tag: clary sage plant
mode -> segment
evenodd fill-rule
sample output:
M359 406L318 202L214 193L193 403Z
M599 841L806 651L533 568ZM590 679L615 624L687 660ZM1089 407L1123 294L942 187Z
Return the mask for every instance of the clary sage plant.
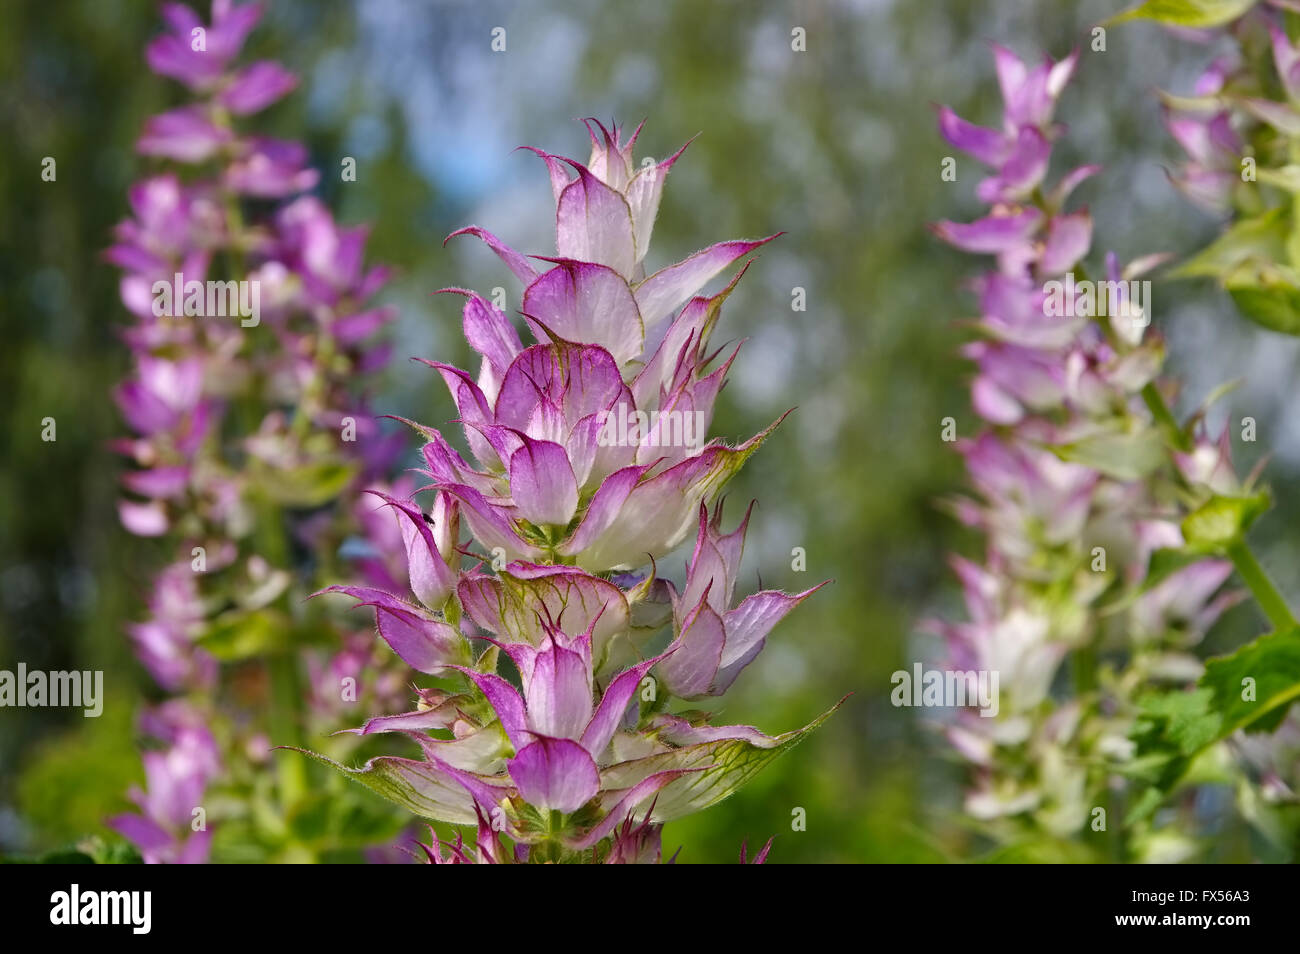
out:
M293 90L297 79L273 61L238 66L236 57L262 9L216 0L210 25L184 5L163 7L168 29L146 49L149 68L184 85L195 101L147 120L136 150L160 167L130 190L131 217L119 224L106 258L121 269L121 299L135 320L123 333L133 367L114 395L132 435L117 444L130 462L118 510L129 532L159 540L157 571L147 592L148 617L128 627L132 644L161 699L143 715L145 788L130 793L139 810L110 820L149 862L297 860L351 856L367 845L391 843L402 819L307 771L299 760L275 765L271 747L339 728L371 707L400 698L406 672L373 646L372 636L330 616L303 597L342 572L383 581L402 544L397 532L351 504L358 488L383 483L399 447L379 434L359 384L387 359L387 348L369 340L391 317L390 310L368 304L389 270L363 265L366 229L338 226L321 200L302 194L319 180L302 145L245 132L242 123ZM374 540L363 563L346 566L337 556L344 540L367 534ZM331 750L343 755L357 746L343 735Z
M945 727L949 740L971 769L965 810L1008 857L1071 860L1181 860L1197 856L1209 840L1195 808L1198 784L1238 783L1249 818L1253 796L1233 751L1259 751L1236 730L1273 730L1300 689L1300 635L1290 611L1245 541L1246 530L1269 505L1269 493L1231 465L1232 426L1210 433L1204 405L1182 421L1170 411L1178 384L1162 374L1164 349L1152 322L1150 282L1139 277L1168 258L1149 255L1123 267L1112 252L1089 264L1093 220L1069 198L1099 167L1085 165L1048 182L1052 143L1066 130L1052 119L1055 103L1075 72L1079 55L1027 64L1002 47L994 50L1005 110L997 128L975 125L941 107L939 125L946 140L992 171L975 189L990 213L972 224L938 223L935 233L963 251L994 256L995 267L973 283L979 306L978 339L965 349L975 366L970 395L981 429L958 442L974 495L951 503L958 520L982 532L987 546L981 559L953 558L967 603L965 619L931 624L946 640L948 669L1000 673L1001 703L996 716L967 708ZM1223 113L1210 108L1198 119L1176 118L1170 125L1194 162L1176 178L1195 197L1220 203L1238 188L1240 142ZM1228 657L1205 659L1197 646L1223 610L1249 593L1275 629ZM1181 269L1187 275L1212 267L1262 309L1263 285L1274 291L1278 265L1259 242L1247 243L1251 268L1226 261L1222 242ZM1216 64L1187 108L1222 102L1223 65ZM1275 26L1272 39L1284 76L1297 55ZM1290 201L1263 213L1263 223L1290 222ZM1250 100L1254 116L1277 115L1285 106ZM1259 221L1230 231L1259 238ZM1248 592L1224 588L1234 571Z
M720 491L776 425L736 447L704 437L736 351L713 344L723 305L747 265L715 296L699 295L706 283L775 237L718 243L648 275L644 265L665 180L682 151L659 163L632 157L638 136L588 120L592 151L586 164L533 149L548 171L556 206L556 247L552 255L524 256L476 225L453 234L479 237L518 279L523 330L495 303L462 288L464 335L482 359L477 374L430 361L455 400L469 459L438 430L421 426L425 503L384 495L404 530L410 592L346 585L330 587L374 608L380 635L412 668L441 678L404 714L377 715L357 731L405 734L420 757L386 755L341 771L423 818L477 828L472 842L432 839L426 858L441 863L661 861L661 824L720 802L820 722L774 737L749 726L715 725L703 706L724 693L761 650L771 629L814 590L792 595L768 589L743 598L735 591L749 515L732 527L724 518ZM694 534L694 547L680 586L658 576L658 562Z

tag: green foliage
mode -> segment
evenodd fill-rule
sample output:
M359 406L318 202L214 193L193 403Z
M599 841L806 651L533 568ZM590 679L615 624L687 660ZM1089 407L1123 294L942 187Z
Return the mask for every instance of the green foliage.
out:
M126 789L142 780L131 713L119 695L108 697L100 718L82 719L72 729L49 738L33 751L20 774L17 787L17 804L24 818L54 844L69 843L89 833L105 833L103 822L109 815L134 808L126 799Z
M1216 495L1184 518L1181 531L1191 552L1221 552L1243 538L1245 533L1258 517L1268 510L1271 504L1270 496L1266 491L1254 494L1238 496Z
M1210 659L1196 689L1151 694L1140 701L1141 713L1131 734L1138 746L1137 758L1127 773L1148 784L1127 815L1126 824L1148 817L1190 772L1196 758L1237 730L1273 731L1300 691L1300 629L1293 628L1263 635L1227 656Z
M1173 278L1213 277L1226 290L1243 316L1265 328L1291 335L1300 335L1300 276L1290 258L1290 244L1294 224L1285 207L1277 207L1258 215L1237 221L1212 243L1171 273ZM1274 181L1262 175L1260 181Z
M1146 0L1146 2L1111 19L1110 23L1119 23L1132 20L1150 20L1171 25L1195 28L1203 28L1219 26L1238 18L1256 4L1257 0Z

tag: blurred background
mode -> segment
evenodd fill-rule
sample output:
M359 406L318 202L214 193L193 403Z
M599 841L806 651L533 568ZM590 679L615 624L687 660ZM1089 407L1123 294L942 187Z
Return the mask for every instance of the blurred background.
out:
M408 355L464 364L458 302L429 294L446 285L516 290L498 261L473 239L441 245L451 230L476 222L525 252L550 252L554 209L543 166L518 144L585 159L589 143L578 117L647 122L637 152L662 158L701 132L670 176L655 231L652 269L719 240L787 232L764 251L724 310L720 339L748 337L721 401L714 432L734 440L751 435L793 405L798 407L731 487L731 521L758 496L741 582L794 589L836 580L782 624L724 702L725 719L776 733L802 725L847 693L853 694L832 721L727 802L667 829L663 846L683 862L732 861L741 845L777 834L773 862L975 860L989 851L958 819L962 777L936 732L910 710L890 707L889 674L929 655L917 620L959 608L945 553L979 548L935 504L962 485L961 462L938 434L945 415L971 434L966 365L957 355L973 305L961 285L979 264L937 243L925 223L976 215L974 161L959 158L957 183L940 181L940 160L953 151L936 134L933 103L949 103L972 122L995 124L1000 108L988 41L1002 42L1026 57L1083 47L1080 70L1056 114L1071 127L1053 170L1099 161L1107 168L1077 193L1097 219L1095 248L1130 258L1158 250L1186 254L1207 242L1217 224L1185 203L1163 173L1179 156L1160 123L1155 87L1185 91L1213 52L1143 24L1109 29L1104 53L1088 50L1089 28L1128 4L1047 0L801 0L442 2L273 0L245 55L279 59L303 78L299 91L263 116L267 133L305 139L325 176L318 190L344 224L371 224L370 258L401 270L383 297L400 308L395 354L374 407L435 425L455 416L440 380ZM143 67L143 46L160 28L154 3L9 2L0 36L0 111L7 139L0 171L0 669L104 669L108 700L99 720L70 709L0 709L0 852L41 852L102 829L140 772L131 719L147 683L123 637L154 563L148 545L121 530L114 507L118 462L106 445L123 430L108 392L127 367L114 270L99 258L144 166L131 152L145 116L181 102L180 88ZM1245 379L1212 418L1255 416L1280 509L1259 536L1264 561L1288 594L1300 593L1294 526L1300 419L1292 412L1298 342L1249 327L1209 285L1158 285L1153 306L1189 411L1221 380ZM1210 637L1228 648L1262 627L1251 606L1234 609ZM41 157L58 157L58 182L41 182ZM357 158L357 182L338 181L343 156ZM58 420L57 443L40 441L43 417ZM807 572L791 571L791 548L806 548ZM807 831L791 832L793 808L807 809ZM806 30L806 52L791 51L793 28ZM492 51L493 28L505 27L506 50ZM806 312L791 309L796 287L806 291ZM663 570L680 574L685 552Z

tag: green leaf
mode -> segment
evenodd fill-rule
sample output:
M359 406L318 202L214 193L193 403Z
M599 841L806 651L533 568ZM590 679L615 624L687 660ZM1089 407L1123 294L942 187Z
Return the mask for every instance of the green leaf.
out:
M1196 510L1186 516L1182 523L1182 533L1189 547L1208 551L1220 551L1240 539L1253 522L1271 506L1270 496L1265 490L1256 494L1247 496L1230 496L1216 495Z
M1163 736L1174 744L1180 755L1189 756L1213 743L1221 734L1222 718L1212 707L1213 692L1206 688L1198 688L1191 691L1154 694L1145 698L1141 705L1144 717L1162 720L1164 724Z
M1170 278L1214 277L1220 280L1250 261L1273 262L1286 260L1286 241L1289 231L1285 209L1276 208L1255 217L1241 220L1233 225L1211 244L1169 274Z
M1196 28L1215 27L1237 19L1253 6L1257 0L1148 0L1140 6L1111 18L1107 23L1120 23L1132 20L1150 20L1166 24Z
M1164 446L1160 433L1151 427L1131 433L1104 433L1086 437L1067 445L1052 448L1062 459L1082 464L1117 480L1134 481L1142 479L1158 468L1164 460Z
M1290 335L1300 335L1300 288L1286 280L1261 274L1251 282L1238 281L1225 286L1238 310L1245 318L1267 329Z
M1104 860L1095 849L1078 842L1043 837L999 846L976 861L982 864L1077 864L1096 863Z
M1171 273L1171 278L1214 277L1229 294L1243 317L1271 330L1300 336L1300 274L1293 265L1291 225L1285 208L1279 207L1233 225L1223 235ZM1286 188L1300 189L1300 167L1289 166L1281 170L1261 170L1261 179Z
M1228 101L1222 95L1192 96L1187 96L1175 94L1162 90L1156 90L1156 94L1163 105L1174 111L1185 112L1215 113L1221 111Z
M206 633L198 640L198 644L221 661L230 662L286 651L292 645L290 620L282 613L269 609L255 612L230 611L215 618Z
M1199 759L1203 765L1212 746L1238 730L1261 731L1275 729L1293 701L1300 696L1300 629L1294 627L1261 636L1228 656L1210 659L1195 691L1151 693L1139 701L1140 714L1130 735L1138 745L1138 756L1123 773L1148 783L1125 817L1128 824L1149 816L1191 771Z
M257 475L256 484L269 499L283 506L309 508L320 506L335 498L348 486L356 472L356 465L331 461L324 461L292 469L284 470L265 470Z
M1289 164L1276 169L1257 168L1256 173L1257 179L1261 182L1292 192L1300 192L1300 165L1294 164Z
M92 836L78 843L77 848L90 857L95 864L142 864L143 859L135 845L122 839L109 840L96 836Z
M1223 722L1217 735L1221 738L1260 720L1280 707L1284 709L1300 694L1300 629L1287 629L1264 635L1245 645L1229 656L1210 659L1200 683L1212 696L1211 707Z

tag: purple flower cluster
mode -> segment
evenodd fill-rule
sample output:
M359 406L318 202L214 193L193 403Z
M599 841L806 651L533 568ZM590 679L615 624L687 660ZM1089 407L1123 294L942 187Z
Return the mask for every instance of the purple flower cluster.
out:
M415 711L372 719L358 733L402 732L418 743L423 758L380 757L345 772L425 818L479 828L476 843L425 847L430 861L659 861L661 823L719 801L801 734L770 737L749 726L712 726L703 712L668 712L670 698L699 699L720 695L757 655L771 629L813 590L793 595L767 590L739 600L735 592L747 521L724 533L719 492L772 428L737 447L703 437L734 355L710 344L722 306L745 268L717 295L700 294L707 282L773 238L719 243L648 275L644 264L665 179L682 151L659 163L633 160L636 138L588 120L593 150L587 164L534 150L548 168L556 206L555 255L525 257L480 227L461 229L486 243L521 283L520 312L535 343L526 345L512 320L492 302L462 288L464 336L481 357L478 374L433 362L455 401L471 459L464 458L439 431L421 426L427 509L410 498L385 497L402 526L409 594L376 587L333 586L374 608L380 636L414 669L445 677L447 688L421 690ZM655 566L695 530L696 540L682 589L656 576Z
M975 364L971 401L985 427L958 443L976 497L953 502L959 520L983 533L988 547L981 561L953 558L965 598L966 620L931 624L946 639L949 669L997 673L1001 682L997 717L967 707L946 729L950 740L975 771L965 808L979 819L1013 820L1063 837L1081 830L1102 788L1133 754L1128 734L1136 691L1144 686L1195 678L1201 665L1189 651L1235 595L1218 593L1232 568L1224 559L1191 559L1160 580L1149 576L1153 553L1183 549L1181 522L1190 501L1239 489L1223 441L1181 431L1164 410L1163 346L1151 327L1150 289L1136 279L1162 259L1141 259L1125 268L1109 253L1099 281L1090 281L1082 263L1092 243L1093 221L1086 210L1066 210L1071 191L1099 169L1090 165L1067 172L1054 187L1046 184L1052 141L1063 131L1052 119L1054 106L1074 71L1078 56L1028 65L1000 46L994 52L1005 109L1000 129L980 128L942 107L938 125L949 143L993 170L976 190L989 215L969 224L941 222L933 230L962 251L995 256L996 266L976 279L979 339L964 350ZM1099 686L1094 680L1101 653L1115 653L1124 675ZM1076 677L1073 693L1056 692L1064 668Z
M175 561L158 572L147 600L149 616L129 629L138 657L164 691L193 697L184 726L218 717L212 707L222 688L222 660L246 661L250 652L208 647L214 627L239 632L301 587L291 548L302 545L324 563L360 525L345 511L320 508L348 489L373 484L388 474L398 445L381 437L355 382L387 361L388 348L369 339L392 318L391 310L368 303L389 277L387 268L364 266L366 229L340 226L318 198L302 194L319 180L302 145L243 132L234 123L277 102L296 86L296 77L274 62L236 63L244 41L262 14L260 5L214 0L210 25L182 4L163 5L168 31L148 44L147 61L154 72L182 82L195 101L147 120L136 150L167 165L130 190L131 217L119 224L106 258L121 269L120 297L135 321L123 332L134 366L114 395L132 435L116 444L134 467L123 477L122 522L133 535L163 538ZM163 841L216 778L220 757L207 731L175 728L156 733L168 750L146 755L148 793L137 797L145 816L117 824L151 860L204 860L209 839L198 834L183 843ZM358 679L369 660L365 636L352 635L338 654L303 653L316 709L338 710L336 685L345 678ZM228 759L265 745L264 728L243 718ZM263 616L261 621L289 628L284 616ZM396 687L380 679L378 700Z

